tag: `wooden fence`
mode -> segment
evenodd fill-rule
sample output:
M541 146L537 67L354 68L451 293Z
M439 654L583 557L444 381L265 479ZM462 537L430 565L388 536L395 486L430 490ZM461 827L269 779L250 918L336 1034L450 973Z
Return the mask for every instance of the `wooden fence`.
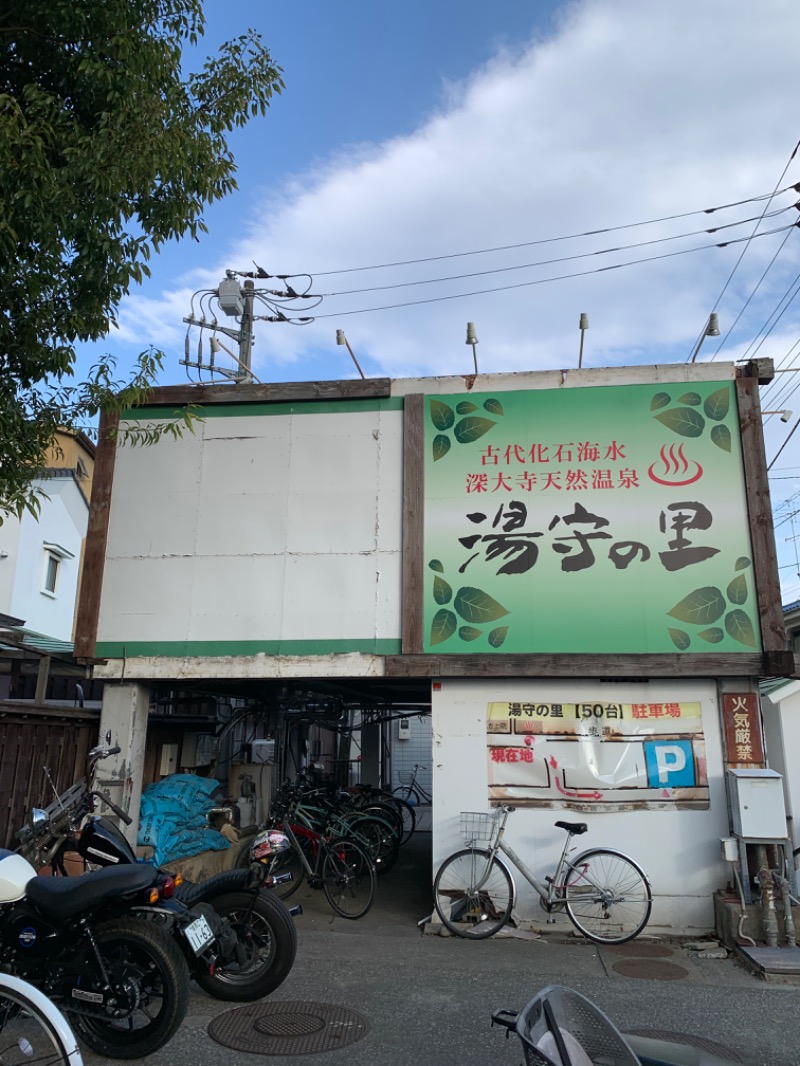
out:
M0 700L0 846L13 849L16 844L16 833L30 813L31 807L47 807L56 797L43 769L47 767L56 789L60 793L85 774L87 752L97 741L100 711L53 705L38 706Z

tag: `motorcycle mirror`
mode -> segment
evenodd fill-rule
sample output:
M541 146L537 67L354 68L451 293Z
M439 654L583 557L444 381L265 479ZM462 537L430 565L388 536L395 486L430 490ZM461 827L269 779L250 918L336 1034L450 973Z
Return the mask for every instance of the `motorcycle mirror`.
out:
M31 827L35 835L40 834L48 829L49 825L49 817L45 811L37 808L32 808L30 815L30 821Z

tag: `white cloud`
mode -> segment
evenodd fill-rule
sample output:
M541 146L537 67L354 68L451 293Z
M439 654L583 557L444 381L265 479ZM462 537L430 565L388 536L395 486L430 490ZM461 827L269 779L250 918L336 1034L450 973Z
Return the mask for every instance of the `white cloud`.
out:
M253 259L275 272L316 272L313 291L329 293L527 263L700 228L741 215L705 216L586 239L387 270L322 276L323 271L511 244L655 217L771 191L797 136L793 110L800 8L789 0L767 0L758 6L739 0L643 4L638 0L588 0L565 7L554 33L514 55L503 52L461 86L447 86L440 108L411 135L346 151L271 191L261 210L207 278L214 285L228 266L247 268ZM548 284L394 310L348 315L347 311L499 286L595 268L616 260L609 256L459 281L325 298L316 323L303 329L263 324L258 327L253 367L267 379L318 376L321 361L333 377L352 373L334 344L335 328L343 327L367 371L395 376L469 370L472 352L464 344L466 320L477 323L480 367L495 370L576 365L579 312L591 316L584 357L588 365L646 362L685 358L741 249L736 246ZM188 310L188 291L184 286L153 301L140 296L127 305L138 316L135 330L170 322L169 340L183 343L179 320ZM775 237L755 241L719 310L724 333L776 246ZM794 258L792 240L753 306L753 327L770 311ZM619 255L626 260L671 251L691 242L676 242Z

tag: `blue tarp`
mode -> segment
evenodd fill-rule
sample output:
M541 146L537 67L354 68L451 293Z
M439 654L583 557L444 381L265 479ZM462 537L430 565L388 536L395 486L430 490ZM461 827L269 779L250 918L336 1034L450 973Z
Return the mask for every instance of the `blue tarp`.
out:
M206 812L215 805L211 795L219 785L218 781L189 774L176 774L147 787L142 793L138 844L156 849L152 861L158 866L208 850L223 850L231 846L226 838L216 830L208 828Z

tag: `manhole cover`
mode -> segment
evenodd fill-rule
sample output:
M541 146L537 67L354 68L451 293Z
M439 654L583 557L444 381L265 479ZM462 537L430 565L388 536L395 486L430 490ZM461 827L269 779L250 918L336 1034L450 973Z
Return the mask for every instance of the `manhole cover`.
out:
M631 958L643 958L650 959L667 958L671 957L673 953L671 949L665 945L659 944L640 942L632 942L627 944L610 947L608 950L613 953Z
M688 971L675 963L638 958L627 958L614 963L612 967L614 971L623 976L634 978L661 980L678 980L688 976Z
M692 1047L707 1051L708 1053L735 1063L741 1063L745 1061L734 1051L726 1046L705 1038L683 1033L667 1031L646 1029L642 1028L627 1030L629 1034L651 1039L667 1041Z
M313 1054L347 1046L361 1039L368 1031L369 1027L365 1018L352 1010L328 1004L304 1002L258 1003L228 1011L214 1018L208 1028L209 1035L217 1042L230 1049L270 1056Z

